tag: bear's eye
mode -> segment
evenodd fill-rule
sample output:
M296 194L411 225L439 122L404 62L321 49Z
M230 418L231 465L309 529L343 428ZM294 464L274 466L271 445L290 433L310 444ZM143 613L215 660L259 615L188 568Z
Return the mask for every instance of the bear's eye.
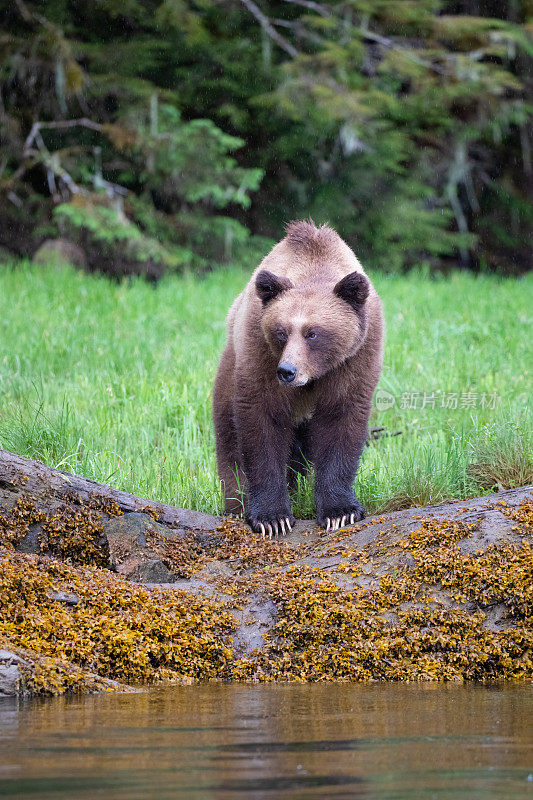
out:
M316 339L317 335L316 331L312 330L309 330L305 335L304 339L305 338L307 340L311 340Z
M286 342L287 340L287 334L285 330L280 328L275 330L275 335L279 342Z

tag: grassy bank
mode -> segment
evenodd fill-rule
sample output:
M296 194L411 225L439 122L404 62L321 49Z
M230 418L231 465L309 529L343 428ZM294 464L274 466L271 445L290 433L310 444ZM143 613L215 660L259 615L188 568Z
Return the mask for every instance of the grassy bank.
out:
M235 268L201 277L167 277L155 288L140 281L117 285L105 279L67 270L21 265L0 267L0 446L139 494L210 512L220 511L220 495L216 474L210 404L213 379L224 338L224 318L230 303L246 282L248 274ZM408 276L372 276L385 304L387 341L383 374L379 387L382 407L374 409L371 426L384 426L386 435L367 446L358 479L358 493L370 511L478 494L497 484L507 487L532 481L532 427L526 404L531 393L531 345L528 339L533 303L532 276L517 281L459 274L437 281L414 273ZM296 501L296 515L312 515L311 492L303 486Z

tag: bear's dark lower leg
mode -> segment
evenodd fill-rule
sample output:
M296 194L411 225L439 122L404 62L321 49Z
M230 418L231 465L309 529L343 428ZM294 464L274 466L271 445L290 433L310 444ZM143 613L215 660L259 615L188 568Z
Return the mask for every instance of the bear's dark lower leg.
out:
M336 529L347 524L353 524L364 517L366 511L354 493L353 486L360 457L366 440L368 416L360 409L358 413L340 415L333 412L315 415L311 423L313 458L316 472L315 491L318 524L329 529Z
M254 531L270 536L289 531L294 521L290 506L287 488L286 472L293 434L292 427L282 421L276 421L265 411L264 402L251 408L249 403L238 406L236 410L240 445L240 459L246 478L247 508L247 520Z

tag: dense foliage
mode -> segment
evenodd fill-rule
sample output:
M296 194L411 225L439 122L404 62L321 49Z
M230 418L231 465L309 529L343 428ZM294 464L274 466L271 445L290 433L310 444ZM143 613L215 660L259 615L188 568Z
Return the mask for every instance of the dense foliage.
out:
M310 215L318 222L329 220L371 266L391 270L426 261L435 266L454 260L466 267L497 269L515 273L530 268L530 233L533 220L532 107L533 3L529 0L346 0L323 2L303 0L1 0L2 30L0 37L0 246L19 254L30 254L44 238L63 234L83 247L90 266L112 268L116 261L150 264L153 273L188 263L198 265L235 257L250 233L278 238L287 219Z

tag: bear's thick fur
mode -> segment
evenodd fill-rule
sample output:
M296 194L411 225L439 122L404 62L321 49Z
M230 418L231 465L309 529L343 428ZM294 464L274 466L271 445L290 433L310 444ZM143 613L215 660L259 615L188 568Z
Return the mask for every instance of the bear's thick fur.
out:
M288 225L287 234L262 261L245 289L236 299L228 314L228 337L216 378L213 403L219 477L223 486L227 513L241 512L243 491L246 498L246 517L253 530L269 534L287 531L293 522L286 482L312 464L315 470L315 491L318 523L334 529L363 518L365 512L352 490L356 471L367 436L372 396L381 371L383 328L381 301L353 252L332 228L307 222L295 222Z

